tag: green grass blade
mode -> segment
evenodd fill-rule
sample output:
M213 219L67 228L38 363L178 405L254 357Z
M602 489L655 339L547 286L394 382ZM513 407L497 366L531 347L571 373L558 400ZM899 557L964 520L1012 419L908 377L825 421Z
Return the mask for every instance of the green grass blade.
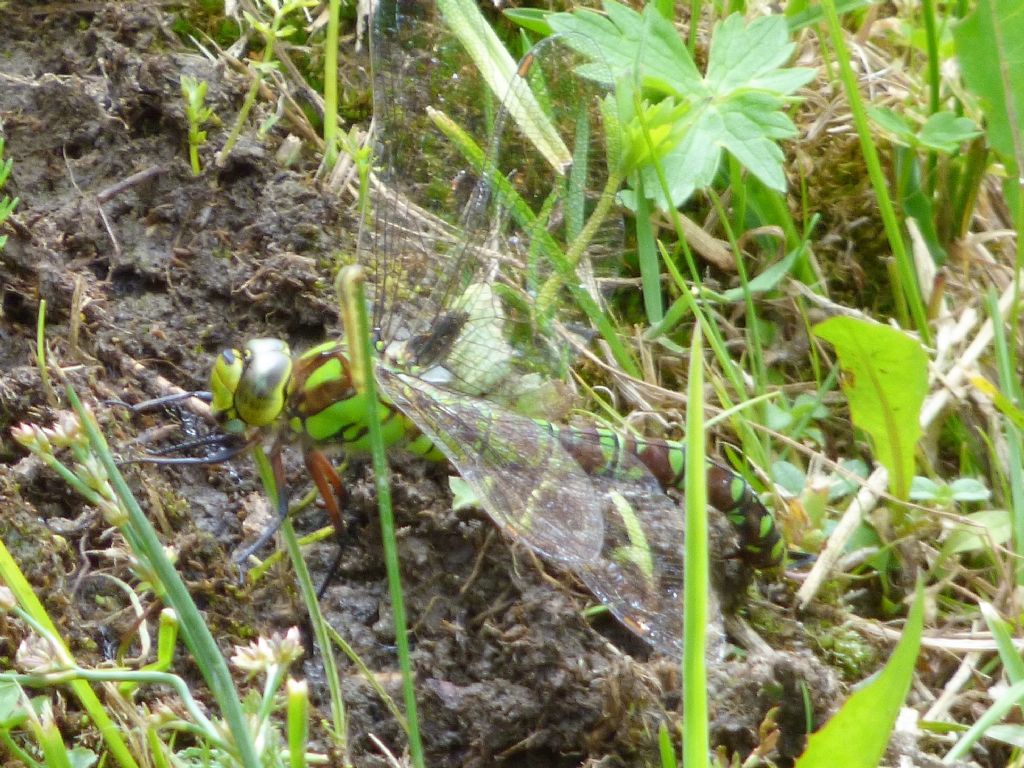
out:
M340 684L340 679L329 628L320 609L317 594L303 556L301 546L290 520L286 518L280 528L280 533L293 568L314 636L321 651L325 680L329 692L332 718L332 729L341 754L345 756L345 765L349 765L348 756L347 721ZM276 486L273 469L264 450L257 445L252 452L258 473L272 508L277 509L279 490Z
M112 721L102 703L89 684L83 680L74 680L69 683L70 688L96 726L116 763L125 768L137 768L137 764L122 737L120 728ZM4 544L0 540L0 579L13 593L20 606L56 639L61 637L41 602L36 595L19 567ZM62 652L69 653L65 645Z
M438 0L437 5L452 31L465 48L494 95L501 101L523 133L557 172L562 173L572 164L572 155L524 79L518 75L518 66L482 15L476 3L469 0Z
M67 385L66 395L88 436L92 448L107 472L112 488L128 514L129 520L124 527L126 534L137 540L141 550L140 555L146 558L160 582L163 592L161 596L177 613L181 622L181 634L220 708L232 737L241 764L247 768L259 768L260 764L251 733L227 665L214 639L181 578L168 558L155 530L131 493L110 451L105 439L72 387Z

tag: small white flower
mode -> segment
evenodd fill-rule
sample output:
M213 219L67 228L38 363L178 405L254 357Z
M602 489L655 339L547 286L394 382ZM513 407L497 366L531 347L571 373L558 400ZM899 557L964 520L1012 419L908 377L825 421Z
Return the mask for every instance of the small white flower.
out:
M277 666L288 665L302 656L302 648L297 627L292 627L285 634L275 633L270 638L260 637L254 642L246 646L236 646L232 661L236 667L252 674L258 673Z

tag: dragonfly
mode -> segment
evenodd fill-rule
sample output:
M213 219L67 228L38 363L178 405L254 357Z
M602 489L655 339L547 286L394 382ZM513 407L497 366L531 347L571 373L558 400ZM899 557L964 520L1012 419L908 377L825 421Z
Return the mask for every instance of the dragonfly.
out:
M341 526L344 485L329 456L333 451L355 456L370 450L369 418L380 420L386 447L430 461L448 461L474 493L481 508L505 535L574 575L630 630L659 650L678 656L682 650L683 507L665 491L684 487L685 444L645 438L603 426L561 423L568 397L563 375L570 363L564 334L585 338L557 322L558 307L582 295L601 305L594 276L618 261L622 228L612 218L590 225L608 199L600 104L608 84L577 76L580 49L551 39L532 50L504 81L504 95L480 84L472 65L428 5L383 1L376 4L371 31L376 165L355 255L368 276L374 357L371 363L380 398L374 407L359 386L350 343L345 336L297 353L282 339L256 339L217 355L210 376L211 409L224 434L238 438L232 452L272 436L271 459L283 481L279 454L287 445L300 445L307 468L337 528ZM711 460L706 466L709 501L735 524L740 544L734 554L756 568L780 563L784 547L771 515L740 474ZM439 112L492 101L501 105L474 123L494 136L473 162L441 140L433 125L452 126ZM468 184L437 183L438 172L470 164L475 178ZM565 267L565 254L586 238L586 257ZM514 99L540 111L532 123L508 105ZM540 140L535 133L543 129L558 140ZM545 266L561 257L560 268Z

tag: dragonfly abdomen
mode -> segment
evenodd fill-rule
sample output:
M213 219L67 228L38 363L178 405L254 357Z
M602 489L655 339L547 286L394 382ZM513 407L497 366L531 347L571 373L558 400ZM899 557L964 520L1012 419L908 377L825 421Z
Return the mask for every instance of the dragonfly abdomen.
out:
M685 479L685 444L680 442L639 438L602 427L562 427L546 422L538 422L557 435L563 448L574 457L588 474L627 477L631 472L627 456L637 457L664 489L673 488L683 490ZM784 545L773 518L750 486L740 475L710 459L707 463L707 491L710 504L725 513L739 533L742 544L741 557L753 567L768 567L778 565L782 560ZM643 468L635 467L634 472L642 472Z

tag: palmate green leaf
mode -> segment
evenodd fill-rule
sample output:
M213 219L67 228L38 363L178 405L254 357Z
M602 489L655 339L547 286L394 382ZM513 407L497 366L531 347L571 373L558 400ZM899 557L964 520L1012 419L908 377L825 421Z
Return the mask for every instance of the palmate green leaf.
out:
M796 763L796 768L876 768L884 752L901 706L909 690L920 643L923 624L923 592L919 583L914 603L909 612L902 636L886 665L876 677L853 693L825 726L809 737L807 747Z
M711 42L707 75L701 76L675 28L651 4L640 13L610 0L604 4L606 17L589 10L550 16L551 29L567 35L567 44L575 46L573 36L590 42L577 44L585 56L599 50L603 60L594 67L621 80L639 83L649 96L674 99L690 107L679 117L679 143L658 160L668 188L664 190L653 162L639 169L645 193L664 209L682 204L695 190L709 187L717 174L723 151L731 154L769 189L784 191L786 183L783 167L783 154L776 142L796 135L796 128L783 110L791 93L814 77L815 70L806 68L781 68L794 52L785 18L778 16L761 17L747 24L737 13L716 25Z
M788 94L808 81L814 70L802 69L778 69L790 58L795 47L789 40L787 23L782 16L762 16L746 24L741 14L733 14L717 24L713 32L705 83L711 93L722 94L740 88L760 89Z
M835 317L814 326L814 334L835 346L843 372L843 389L848 399L853 423L870 436L873 450L879 461L889 472L891 489L898 498L907 499L913 474L915 445L921 434L919 414L927 389L927 355L919 342L906 334L887 326L846 317Z
M702 79L682 40L673 26L650 5L642 14L611 0L604 5L607 16L588 9L580 9L573 13L558 13L548 17L549 26L554 32L565 35L565 43L587 57L599 50L603 59L592 68L584 68L579 74L600 80L610 86L609 75L616 81L625 76L638 79L643 87L667 96L678 93L681 87L688 91L699 88Z

